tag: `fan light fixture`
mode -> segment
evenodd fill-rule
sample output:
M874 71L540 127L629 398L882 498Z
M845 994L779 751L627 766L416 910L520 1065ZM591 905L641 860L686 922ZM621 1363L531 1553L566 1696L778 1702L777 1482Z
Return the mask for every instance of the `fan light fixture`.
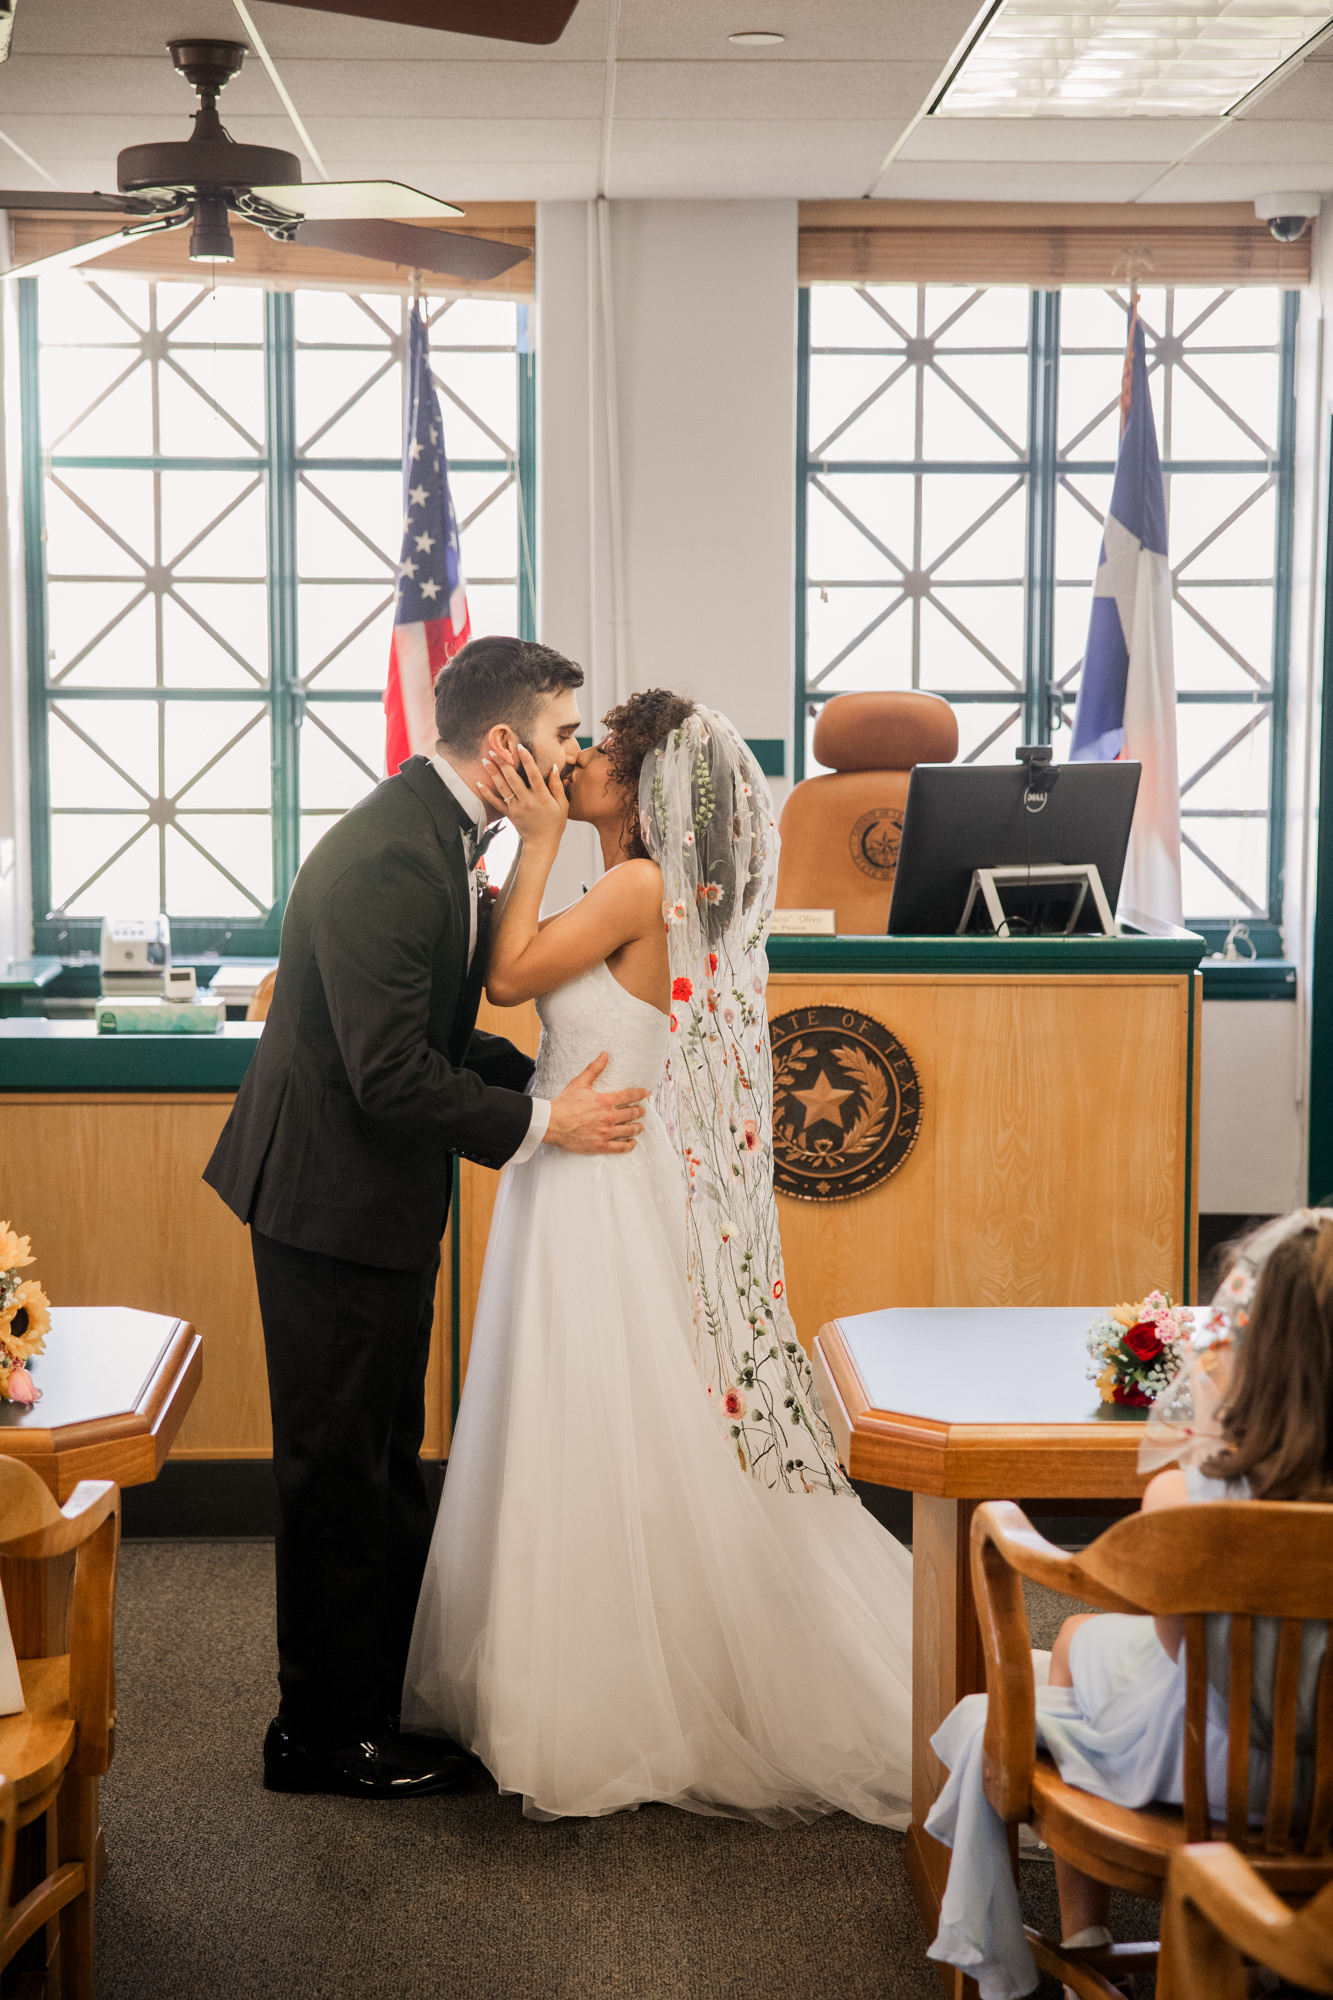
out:
M1220 117L1231 111L1261 83L1333 22L1333 9L1323 0L1195 0L1188 7L1175 0L1071 0L1000 0L930 109L934 116L1039 118Z
M785 36L779 32L754 30L733 33L728 36L729 43L737 46L750 47L765 47L779 45L785 41Z

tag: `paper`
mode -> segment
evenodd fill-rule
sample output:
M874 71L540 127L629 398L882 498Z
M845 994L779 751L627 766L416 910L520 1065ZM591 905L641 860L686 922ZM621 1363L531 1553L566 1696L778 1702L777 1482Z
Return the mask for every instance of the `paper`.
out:
M22 1712L25 1704L18 1663L3 1597L3 1590L0 1586L0 1716Z

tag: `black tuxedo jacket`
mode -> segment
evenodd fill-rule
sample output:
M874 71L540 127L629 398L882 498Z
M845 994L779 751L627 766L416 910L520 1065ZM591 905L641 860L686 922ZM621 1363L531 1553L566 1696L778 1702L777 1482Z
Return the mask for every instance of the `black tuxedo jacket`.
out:
M461 838L468 819L425 757L414 757L330 829L300 869L286 908L274 995L256 1054L204 1175L238 1217L278 1241L364 1264L403 1270L422 1268L435 1256L445 1227L455 1154L498 1170L517 1150L530 1124L532 1104L523 1093L534 1065L507 1041L474 1031L484 972L484 929L468 974L469 898L474 893Z

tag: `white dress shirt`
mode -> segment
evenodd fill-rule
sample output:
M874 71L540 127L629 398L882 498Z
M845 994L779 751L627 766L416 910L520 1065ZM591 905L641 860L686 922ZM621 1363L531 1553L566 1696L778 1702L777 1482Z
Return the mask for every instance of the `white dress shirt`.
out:
M487 825L487 813L482 801L448 762L437 753L432 753L429 760L442 782L473 823L474 841L479 840ZM533 1096L530 1126L509 1164L521 1165L530 1159L544 1140L550 1118L550 1101ZM478 937L478 896L469 857L469 931L467 966L470 971Z

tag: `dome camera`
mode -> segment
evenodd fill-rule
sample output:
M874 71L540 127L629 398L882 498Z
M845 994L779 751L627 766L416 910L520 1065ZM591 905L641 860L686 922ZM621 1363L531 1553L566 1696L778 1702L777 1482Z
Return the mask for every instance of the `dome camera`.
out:
M1303 234L1310 220L1320 212L1321 196L1316 193L1304 192L1295 194L1278 194L1259 196L1255 201L1255 211L1258 218L1267 222L1271 234L1278 242L1289 243L1297 241Z

